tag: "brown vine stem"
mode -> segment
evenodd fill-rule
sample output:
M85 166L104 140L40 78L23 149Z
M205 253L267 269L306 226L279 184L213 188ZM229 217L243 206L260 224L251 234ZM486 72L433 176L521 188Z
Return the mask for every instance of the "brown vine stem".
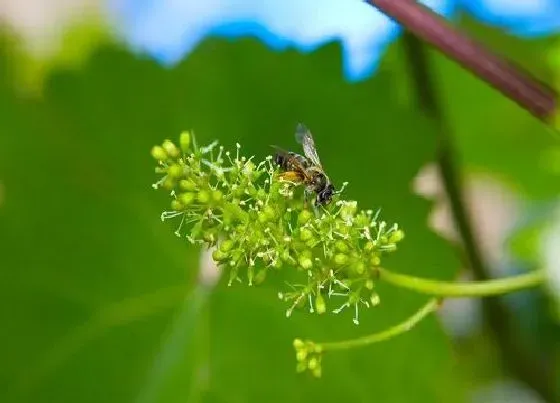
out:
M409 31L419 38L437 48L448 57L455 60L465 68L470 71L541 120L549 123L554 119L558 102L558 95L555 91L510 62L489 51L484 47L456 29L441 17L426 7L413 0L368 0L367 2L402 25Z
M452 215L462 242L465 260L477 281L490 281L490 275L476 239L464 201L462 190L462 179L450 129L447 125L443 109L438 101L437 91L430 72L429 61L424 44L409 33L404 35L404 45L410 68L411 81L415 91L417 104L437 125L438 147L438 167L451 209ZM532 388L546 401L555 402L555 392L551 375L536 358L530 355L516 336L511 315L498 298L484 298L482 305L487 326L494 338L505 369L512 375Z

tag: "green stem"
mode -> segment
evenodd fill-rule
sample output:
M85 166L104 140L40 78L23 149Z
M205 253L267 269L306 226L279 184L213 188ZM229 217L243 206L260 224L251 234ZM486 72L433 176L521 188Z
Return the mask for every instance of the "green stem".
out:
M336 342L320 343L315 343L316 347L322 351L333 350L341 350L364 346L375 343L388 340L394 337L404 333L410 330L429 314L437 310L440 303L437 298L431 299L414 314L404 321L392 327L380 332L354 339Z
M443 297L480 297L500 295L525 289L537 286L543 283L545 279L545 275L544 270L536 270L529 273L507 278L479 281L475 281L467 283L448 282L421 278L392 272L380 267L379 272L380 279L394 285L428 295Z

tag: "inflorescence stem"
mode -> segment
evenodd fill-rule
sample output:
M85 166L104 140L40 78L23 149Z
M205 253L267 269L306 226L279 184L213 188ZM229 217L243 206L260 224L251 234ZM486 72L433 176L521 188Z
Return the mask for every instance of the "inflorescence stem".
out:
M507 278L468 282L468 283L449 282L422 278L392 272L383 268L378 268L380 279L399 287L404 288L424 294L441 297L483 297L501 295L537 286L543 283L545 279L545 275L544 270L537 270L524 274Z
M323 351L334 350L340 350L366 346L367 345L383 341L386 341L392 338L408 331L418 324L422 320L431 313L436 311L441 303L438 298L431 299L415 313L404 321L383 331L375 333L369 335L354 339L336 342L316 343L319 348Z

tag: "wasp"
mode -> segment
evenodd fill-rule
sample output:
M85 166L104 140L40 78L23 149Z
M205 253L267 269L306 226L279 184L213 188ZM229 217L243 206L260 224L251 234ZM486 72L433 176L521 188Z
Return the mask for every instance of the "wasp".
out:
M335 189L329 178L324 171L317 152L312 134L302 123L297 125L295 135L296 141L303 146L305 156L273 146L276 150L276 154L274 158L275 163L284 171L279 174L279 179L299 184L305 184L306 199L309 194L315 194L315 206L319 206L329 204L335 191Z

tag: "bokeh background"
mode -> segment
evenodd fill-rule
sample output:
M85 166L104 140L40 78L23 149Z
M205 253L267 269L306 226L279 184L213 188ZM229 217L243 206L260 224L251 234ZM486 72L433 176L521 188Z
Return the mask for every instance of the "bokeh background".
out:
M444 121L434 122L417 106L412 76L416 67L407 56L401 27L360 1L160 0L1 0L0 5L0 233L0 402L457 402L551 402L560 400L560 144L557 134L436 51L428 50L429 67ZM182 130L194 130L200 143L218 140L229 148L240 142L245 153L262 158L270 153L269 143L296 148L292 132L300 120L312 129L324 165L337 185L348 180L347 194L365 208L380 209L387 222L398 222L408 235L400 251L386 262L392 270L441 279L471 279L471 270L463 264L460 243L435 164L438 129L445 126L456 148L455 158L464 179L462 185L481 248L493 276L508 276L543 266L549 275L546 287L501 298L508 321L496 323L482 314L481 300L448 300L436 317L428 318L410 333L383 344L325 355L322 379L296 374L292 341L294 336L332 342L384 329L411 314L426 298L380 284L381 305L362 313L360 326L352 325L351 312L318 317L301 310L286 320L284 305L275 295L286 286L280 273L259 287L227 286L206 254L173 234L174 224L158 219L169 200L150 186L156 179L149 149L166 138L176 139ZM498 53L508 56L551 86L560 85L560 3L554 0L433 0L425 3Z

